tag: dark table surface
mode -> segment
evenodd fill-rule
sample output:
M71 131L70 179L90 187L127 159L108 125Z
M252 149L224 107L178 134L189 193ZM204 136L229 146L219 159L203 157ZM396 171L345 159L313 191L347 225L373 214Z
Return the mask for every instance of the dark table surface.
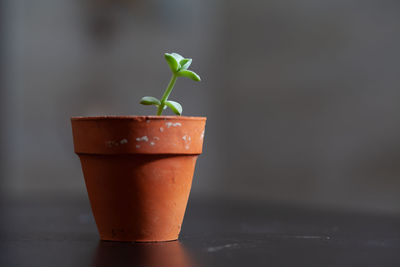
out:
M53 198L38 200L3 201L1 205L0 244L0 266L165 266L396 266L400 266L400 216L347 212L329 211L271 204L250 203L234 200L190 200L179 241L159 243L124 243L99 241L96 228L87 199L82 200Z

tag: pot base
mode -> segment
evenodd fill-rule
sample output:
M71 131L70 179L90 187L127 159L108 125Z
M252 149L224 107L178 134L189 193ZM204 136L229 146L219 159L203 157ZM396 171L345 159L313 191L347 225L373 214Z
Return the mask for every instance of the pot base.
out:
M178 238L169 240L129 240L111 239L104 238L100 237L100 240L106 242L113 242L130 243L156 243L169 242L173 242L178 240Z
M137 155L80 155L83 170L87 189L94 217L102 240L133 242L173 241L177 239L180 231L190 191L197 155Z

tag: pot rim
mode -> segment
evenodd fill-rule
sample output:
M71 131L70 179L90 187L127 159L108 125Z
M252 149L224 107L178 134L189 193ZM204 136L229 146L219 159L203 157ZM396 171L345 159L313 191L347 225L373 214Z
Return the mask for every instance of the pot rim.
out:
M204 117L196 116L171 116L167 115L167 116L145 115L104 115L100 116L73 116L71 117L71 121L77 121L98 120L133 120L137 121L154 120L195 120L204 121L208 118Z

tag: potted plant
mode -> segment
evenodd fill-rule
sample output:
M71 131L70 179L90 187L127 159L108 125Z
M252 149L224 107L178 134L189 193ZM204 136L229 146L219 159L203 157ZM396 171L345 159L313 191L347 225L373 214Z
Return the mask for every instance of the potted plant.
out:
M198 155L202 153L202 148L206 118L182 116L182 106L178 103L168 99L178 77L188 77L195 81L200 81L200 77L192 71L188 70L192 60L175 53L166 53L165 58L172 72L172 77L161 100L154 97L143 97L139 103L146 105L154 105L157 109L157 116L117 116L71 117L75 153L79 156L91 206L101 240L148 242L177 240L180 231L191 187L195 165ZM177 116L161 116L164 108L170 108Z

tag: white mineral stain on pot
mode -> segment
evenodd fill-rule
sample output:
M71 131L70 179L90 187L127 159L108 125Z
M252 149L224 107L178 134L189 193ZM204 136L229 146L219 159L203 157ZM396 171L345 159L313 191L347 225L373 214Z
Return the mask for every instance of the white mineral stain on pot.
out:
M146 123L150 123L150 120L146 120Z
M140 142L141 141L149 142L147 141L149 140L147 136L142 136L144 137L140 137L136 138L136 141Z
M140 148L141 146L140 145L136 145L136 148Z
M128 143L128 140L126 139L122 139L121 141L120 139L120 144L124 144Z
M191 137L189 135L185 135L181 138L186 142L187 142L191 141Z
M160 138L156 136L152 138L157 141L161 139Z
M150 145L153 146L155 145L155 142L150 142Z
M167 122L165 123L168 129L169 128L172 126L173 127L178 127L182 126L182 124L178 122L177 123Z
M185 145L185 149L187 150L191 147L189 146L191 141L191 137L189 135L185 135L181 138L184 140Z
M159 132L161 132L165 131L164 130L163 126L162 128L161 126L159 130L161 131Z

